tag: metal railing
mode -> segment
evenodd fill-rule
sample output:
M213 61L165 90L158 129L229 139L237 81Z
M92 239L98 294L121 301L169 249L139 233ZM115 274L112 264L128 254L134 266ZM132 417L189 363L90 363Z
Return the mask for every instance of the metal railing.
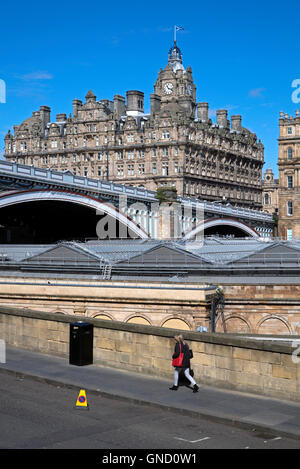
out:
M65 184L66 185L79 186L86 190L89 189L94 189L100 192L104 191L116 194L124 194L153 201L157 201L154 191L150 191L144 188L134 187L135 186L130 187L125 185L103 180L90 178L86 176L81 176L75 175L68 171L63 172L21 164L4 161L0 161L0 172L3 173L15 174L19 176L23 176L32 179L49 182Z
M147 250L145 253L138 251L129 254L125 252L121 254L114 253L114 255L105 257L105 252L99 253L93 257L92 251L84 258L84 254L69 256L60 255L59 257L44 256L43 252L39 253L30 252L26 257L19 256L19 260L8 251L0 251L0 265L10 267L16 267L17 270L24 269L28 271L31 269L41 273L48 269L50 270L61 269L61 273L73 270L88 274L88 272L94 272L98 275L102 275L105 279L109 279L113 270L123 271L130 270L132 273L136 267L137 273L141 273L141 269L149 269L154 271L158 276L164 272L169 272L173 277L182 272L189 273L205 267L209 270L214 269L220 266L236 269L253 266L264 267L274 267L294 266L298 268L300 265L300 245L299 248L299 254L291 253L269 253L254 249L251 253L241 251L231 252L220 251L220 255L213 249L201 252L201 248L194 250L189 247L189 252L167 256L164 259L160 253L157 254L153 253L150 258ZM135 257L140 256L139 262Z

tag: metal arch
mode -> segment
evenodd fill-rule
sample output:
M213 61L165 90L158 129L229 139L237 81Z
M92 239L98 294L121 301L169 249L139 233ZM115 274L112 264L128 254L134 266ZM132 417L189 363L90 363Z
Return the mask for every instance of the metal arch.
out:
M187 240L191 239L199 233L200 233L206 229L215 226L232 226L241 230L245 232L246 235L250 235L251 237L256 238L260 237L256 230L255 230L246 224L242 222L232 218L215 218L213 219L205 220L195 228L184 236L183 240Z
M123 214L116 208L96 198L76 192L61 190L42 189L33 190L21 191L6 194L0 197L0 209L7 206L14 205L26 202L45 201L58 201L74 203L80 205L104 212L106 214L111 216L130 228L137 236L143 239L148 239L149 235L141 228L129 217Z

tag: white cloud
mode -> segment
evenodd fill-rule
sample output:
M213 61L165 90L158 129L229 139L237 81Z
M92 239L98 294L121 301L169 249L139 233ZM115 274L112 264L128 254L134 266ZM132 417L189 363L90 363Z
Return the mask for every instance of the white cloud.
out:
M265 90L266 89L262 87L260 88L251 89L248 94L251 97L258 97L262 96L262 94Z
M53 75L45 71L37 71L22 75L20 78L23 80L27 81L36 80L49 80L53 79Z
M170 32L174 30L174 28L170 27L164 27L160 26L156 29L160 32Z

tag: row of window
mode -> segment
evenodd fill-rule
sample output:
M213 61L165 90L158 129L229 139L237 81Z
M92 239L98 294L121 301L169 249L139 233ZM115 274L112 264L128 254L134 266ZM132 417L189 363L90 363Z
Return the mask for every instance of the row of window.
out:
M196 167L192 164L186 168L186 173L205 176L216 177L216 172L204 167L201 169L198 164ZM42 163L46 165L49 164L54 165L63 164L67 164L69 160L66 156L62 155L59 162L58 155L53 155L51 156L42 156ZM94 154L84 154L78 155L74 154L72 158L73 163L88 162L94 159ZM162 169L161 175L168 176L170 173L169 169L171 164L167 161L161 163ZM109 157L109 152L98 152L96 157L98 161L108 161ZM179 174L181 171L180 165L178 161L172 161L173 170L173 174ZM224 173L220 172L219 176L226 179L235 180L234 173ZM26 162L24 158L19 158L17 162L21 163L34 164L34 160L31 156ZM153 161L151 170L153 175L158 175L158 170L157 163ZM123 164L119 163L117 167L118 167L117 175L120 177L124 175ZM138 165L138 174L145 174L145 166L143 162ZM134 174L134 164L128 165L128 175L133 176ZM128 152L127 155L128 160L134 160L134 152ZM243 182L244 178L237 174L237 180ZM118 156L117 160L121 161L124 159ZM143 157L145 155L140 154L139 157ZM152 156L156 156L155 152Z
M51 149L59 149L58 140L53 140L48 143L43 143L43 150L47 152L49 144ZM7 148L8 154L12 150L13 153L16 153L17 149L16 143L12 145L12 147L9 143ZM161 151L162 156L168 156L171 151L168 147L163 147ZM69 142L71 146L78 147L78 142L77 138L69 138ZM19 151L27 151L28 149L26 142L20 142ZM95 146L97 147L101 146L98 136L95 141ZM84 138L82 144L83 147L87 147L87 140L88 139ZM67 148L67 142L63 140L62 144L62 148L65 149ZM157 150L155 147L152 151L152 156L157 156ZM177 156L180 150L176 147L174 149L174 155ZM103 145L109 144L107 137L104 137ZM122 144L122 138L119 139L119 144ZM142 136L140 143L144 143L143 142ZM39 148L39 141L37 144L37 148ZM144 153L144 150L141 150L140 153ZM120 156L123 152L119 152ZM130 154L134 153L131 150Z
M164 176L168 176L169 174L169 167L168 163L164 162L162 164L161 171L161 175ZM130 176L134 176L135 174L135 165L133 164L128 164L127 167L127 175ZM137 174L140 175L145 174L145 164L141 163L140 162L137 166ZM124 166L123 164L119 164L118 166L117 164L117 176L121 177L124 176ZM158 174L158 170L157 165L156 163L152 163L152 174L154 175ZM179 172L179 168L177 163L175 163L174 168L174 172L177 173Z
M185 188L187 193L191 195L205 195L209 196L220 197L224 196L227 198L233 199L246 200L259 203L261 202L261 197L259 193L247 192L248 191L242 192L237 190L233 190L221 188L217 188L212 185L206 185L194 183L186 183Z
M85 127L85 131L88 132L96 132L102 129L98 129L96 124L86 124ZM161 133L161 138L164 139L170 139L170 131L168 130L163 130ZM110 129L109 129L107 125L104 125L103 130L105 132L110 131L108 130L114 131L115 129L114 124L111 124ZM72 134L78 134L78 130L77 127L72 128L71 126L69 129L69 133ZM156 139L156 133L155 131L153 132L148 132L148 137L152 139ZM133 142L134 140L134 135L130 134L131 135L127 135L127 142ZM127 128L127 129L131 129L133 125L129 124L128 123ZM121 124L120 128L123 129L125 124ZM66 135L66 129L64 129L64 135Z
M73 154L73 162L82 161L87 161L95 157L98 161L108 158L109 151L101 151L94 155L93 153ZM116 153L116 160L126 160L124 159L132 160L136 158L145 158L145 152L142 148L141 150L131 150L126 152L120 151ZM179 156L179 150L176 146L173 151L168 147L162 147L159 149L153 147L151 151L151 155L154 159L158 156L165 157L172 156ZM42 157L44 163L49 159L54 162L57 162L58 156L56 155L51 156L47 155ZM61 156L61 162L64 163L68 161L68 156ZM33 158L31 158L32 162L29 164L33 164L33 159Z
M113 135L107 136L106 135L101 137L97 136L95 138L95 146L99 146L103 145L114 144L123 145L124 141L122 136L117 136ZM132 143L144 143L144 136L142 135L139 136L139 141L137 142L135 134L128 134L125 139L127 143L131 144ZM43 144L43 149L47 150L48 147L54 149L59 147L59 141L55 139L51 141ZM76 147L80 146L79 142L77 137L72 137L72 136L68 138L69 145ZM161 132L161 140L169 140L171 136L170 135L170 131L166 130ZM234 150L243 152L246 151L246 145L241 146L235 141L234 146ZM26 141L21 142L19 147L20 151L24 151L28 150ZM11 149L11 143L8 143L8 151L13 150L11 151L16 152L16 145L14 142ZM88 139L84 136L81 143L83 147L86 147L88 143ZM249 153L256 157L258 152L251 147L249 148ZM156 140L156 132L151 132L153 133L149 133L149 138ZM292 159L292 148L288 148L288 157ZM207 137L206 142L208 143L212 143L212 137ZM67 142L63 140L62 147L67 149ZM229 148L234 144L230 142L224 146ZM40 148L40 142L37 142L35 147ZM194 140L193 139L190 134L189 136L190 140ZM74 129L74 134L76 134L77 130ZM92 129L92 124L90 126ZM202 140L200 137L200 141Z
M186 183L186 189L189 194L199 194L214 195L218 195L218 190L213 186L207 186L202 184L192 183ZM243 196L240 192L231 191L226 189L225 193L222 188L222 195L224 193L226 197L237 198L244 198L247 200L251 200L256 202L260 202L260 194L244 192ZM86 167L83 168L83 172L80 168L72 168L72 172L76 175L76 174L81 175L81 172L85 176L89 176L89 169ZM107 167L97 167L97 176L101 178L106 177L107 173ZM129 164L127 167L127 176L135 176L135 165ZM124 165L117 165L117 175L120 177L125 176L124 171ZM137 168L137 174L142 176L145 172L144 164L139 164ZM168 176L168 167L163 165L162 170L162 176ZM154 164L153 169L153 174L156 174L156 164ZM175 182L170 183L165 183L165 185L170 185L174 186ZM94 175L94 171L92 169L92 175Z

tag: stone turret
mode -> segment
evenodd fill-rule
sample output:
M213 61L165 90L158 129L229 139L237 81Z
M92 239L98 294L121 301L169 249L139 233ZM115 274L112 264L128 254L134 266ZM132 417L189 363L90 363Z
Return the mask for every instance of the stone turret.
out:
M96 97L92 91L90 89L85 97L86 101L89 102L94 102L96 101Z

